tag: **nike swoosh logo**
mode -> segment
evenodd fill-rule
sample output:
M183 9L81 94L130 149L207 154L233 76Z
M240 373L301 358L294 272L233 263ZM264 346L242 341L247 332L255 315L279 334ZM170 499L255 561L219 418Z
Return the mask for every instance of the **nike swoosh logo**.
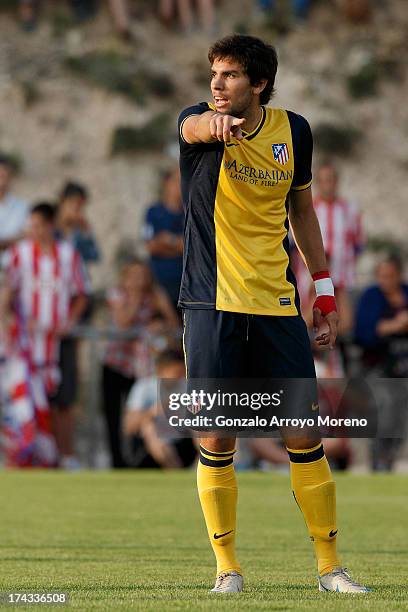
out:
M215 540L216 540L225 536L233 532L233 530L231 530L224 533L220 534L218 534L214 533L214 536L213 536Z
M313 412L314 411L315 411L319 409L319 405L315 403L313 403L311 408Z
M329 537L333 537L337 534L338 530L333 531L332 529L329 534Z

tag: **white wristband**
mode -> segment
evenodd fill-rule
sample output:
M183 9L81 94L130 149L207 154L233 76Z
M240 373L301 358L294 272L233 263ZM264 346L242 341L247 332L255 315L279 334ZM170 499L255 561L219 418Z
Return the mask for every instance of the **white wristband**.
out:
M320 279L314 281L314 283L317 297L324 295L331 296L335 295L334 291L334 287L331 279L332 278L329 277Z

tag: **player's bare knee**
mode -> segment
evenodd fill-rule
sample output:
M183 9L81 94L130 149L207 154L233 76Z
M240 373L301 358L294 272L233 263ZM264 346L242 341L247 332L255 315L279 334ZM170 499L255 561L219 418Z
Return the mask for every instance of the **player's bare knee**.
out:
M321 443L321 438L317 436L309 437L311 436L302 436L298 435L293 437L284 437L284 441L287 448L295 450L307 450L313 448Z
M200 445L206 449L212 452L227 452L235 449L235 437L222 438L216 437L211 437L207 438L200 438Z

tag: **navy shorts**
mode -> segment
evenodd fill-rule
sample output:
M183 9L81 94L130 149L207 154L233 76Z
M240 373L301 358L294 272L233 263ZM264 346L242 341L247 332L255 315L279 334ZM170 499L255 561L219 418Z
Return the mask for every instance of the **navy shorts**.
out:
M316 378L310 342L305 324L301 316L280 316L252 315L213 310L201 310L185 309L183 313L184 327L184 346L188 378Z

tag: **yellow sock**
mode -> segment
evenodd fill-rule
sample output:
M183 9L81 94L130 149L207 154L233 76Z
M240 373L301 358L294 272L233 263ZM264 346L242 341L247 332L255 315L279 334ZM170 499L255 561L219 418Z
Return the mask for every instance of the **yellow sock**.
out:
M233 463L233 455L235 451L220 453L211 452L200 446L200 458L197 470L197 483L199 496L210 540L217 562L217 573L234 570L240 573L241 569L236 559L235 550L236 520L237 492L237 486Z
M290 460L291 481L293 493L296 501L303 514L312 541L313 541L318 564L319 575L331 572L334 567L340 566L336 548L336 497L335 484L332 477L329 465L325 456L322 443L308 450L297 450L287 449Z

